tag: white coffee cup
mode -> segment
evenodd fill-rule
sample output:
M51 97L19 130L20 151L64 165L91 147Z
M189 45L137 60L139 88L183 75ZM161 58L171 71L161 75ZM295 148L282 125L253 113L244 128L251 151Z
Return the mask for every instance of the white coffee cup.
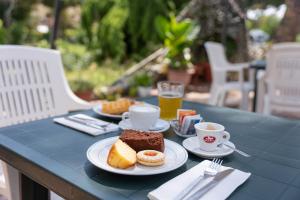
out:
M200 145L200 149L204 150L205 151L215 151L218 145L222 143L224 143L230 139L230 134L226 131L224 126L220 124L209 122L201 122L194 125Z
M129 119L131 123L133 129L145 131L147 131L152 127L154 127L156 123L160 116L160 109L158 106L148 105L134 105L129 107L129 112L127 112L123 113L122 117L122 121L123 120Z

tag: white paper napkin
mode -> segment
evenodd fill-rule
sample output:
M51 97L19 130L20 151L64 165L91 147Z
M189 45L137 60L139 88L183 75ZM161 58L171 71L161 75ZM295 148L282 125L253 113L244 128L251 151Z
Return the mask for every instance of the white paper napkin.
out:
M89 134L95 136L106 133L116 131L119 129L119 126L115 124L111 123L104 129L99 129L87 126L88 125L80 124L80 123L69 120L67 118L63 117L58 117L60 118L54 118L53 121L60 124L67 126L72 128ZM75 114L77 115L70 116L68 117L78 116L76 117L91 119L97 121L100 125L103 124L107 124L108 122L91 117L87 115L81 114Z
M205 160L200 163L194 167L180 175L172 179L148 194L148 198L151 200L178 200L184 190L187 190L188 186L192 187L191 184L193 182L197 179L203 174L204 170L211 162L207 160ZM227 198L236 188L247 180L251 174L251 173L244 172L236 169L222 180L214 187L201 197L201 200L222 200ZM199 189L205 185L203 184L199 184L199 187L195 187L195 188L192 192ZM221 171L229 168L227 167L222 167Z

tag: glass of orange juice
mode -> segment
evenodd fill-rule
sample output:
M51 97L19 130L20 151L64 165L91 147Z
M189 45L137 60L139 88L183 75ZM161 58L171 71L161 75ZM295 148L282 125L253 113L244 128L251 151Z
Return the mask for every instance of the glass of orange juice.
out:
M171 120L176 119L177 111L177 109L180 109L182 105L182 101L184 93L184 84L176 82L164 81L157 83L158 89L158 94L159 106L161 110L160 113L160 118L164 119L165 120Z

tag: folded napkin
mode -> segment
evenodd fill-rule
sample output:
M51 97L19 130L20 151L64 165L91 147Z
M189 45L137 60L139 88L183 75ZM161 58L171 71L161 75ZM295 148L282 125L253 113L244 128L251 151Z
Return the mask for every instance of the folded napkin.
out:
M203 173L205 168L209 165L211 161L205 160L200 163L194 167L180 175L172 179L148 194L148 198L151 200L176 200L181 199L180 197L184 191L188 191L189 187L194 187L191 183L196 182L196 179L199 179ZM216 185L202 196L201 197L202 200L222 200L227 198L236 188L247 180L251 174L236 169ZM206 186L202 183L209 180L205 179L198 184L190 193L194 192ZM222 166L221 171L230 168ZM211 180L213 178L207 178ZM194 199L192 198L186 198L189 199Z
M54 118L53 121L55 122L72 128L95 136L106 133L116 131L119 129L119 126L115 124L111 123L101 120L91 117L87 115L81 114L77 114L75 115L71 115L73 116ZM108 126L102 129L101 127L97 128L91 127L82 123L74 121L71 120L73 119L77 120L76 119L75 117L77 117L81 119L88 119L92 120L98 124L100 125L109 124ZM68 117L70 118L72 119L68 119Z

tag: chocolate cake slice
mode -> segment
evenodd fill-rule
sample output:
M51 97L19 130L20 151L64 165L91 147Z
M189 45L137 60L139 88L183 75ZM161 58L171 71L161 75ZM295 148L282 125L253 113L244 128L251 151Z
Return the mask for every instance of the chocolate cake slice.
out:
M137 152L144 150L156 150L162 152L164 152L164 142L163 135L160 133L147 132L132 130L124 130L120 136L120 139L124 142L126 143Z

